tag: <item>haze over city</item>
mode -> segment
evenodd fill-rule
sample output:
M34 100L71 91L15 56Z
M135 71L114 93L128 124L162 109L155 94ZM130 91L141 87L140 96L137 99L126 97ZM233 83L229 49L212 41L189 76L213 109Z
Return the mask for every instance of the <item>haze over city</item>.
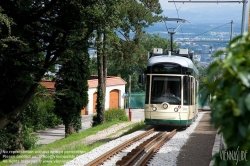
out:
M236 23L241 23L242 18L243 4L244 3L187 3L189 2L181 3L177 3L169 2L166 0L159 0L163 10L163 13L166 17L179 18L185 19L191 23L201 22L212 23L224 23L229 22L232 20ZM247 9L248 11L248 6Z

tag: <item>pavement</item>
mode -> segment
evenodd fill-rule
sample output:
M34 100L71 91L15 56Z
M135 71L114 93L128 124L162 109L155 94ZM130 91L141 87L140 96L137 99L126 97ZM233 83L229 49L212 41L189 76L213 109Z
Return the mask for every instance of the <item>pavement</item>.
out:
M177 158L177 166L206 166L210 165L211 160L212 156L212 151L214 144L217 131L210 122L211 118L210 116L210 112L206 111L205 110L204 115L203 115L195 129L192 133L187 141L187 142L181 149L179 154Z

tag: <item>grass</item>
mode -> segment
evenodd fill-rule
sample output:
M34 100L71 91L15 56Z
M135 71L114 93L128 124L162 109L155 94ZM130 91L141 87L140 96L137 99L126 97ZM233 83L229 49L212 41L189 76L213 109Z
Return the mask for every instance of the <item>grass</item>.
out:
M99 125L86 130L80 133L73 134L65 138L56 141L47 145L35 148L31 150L22 152L22 153L14 158L11 158L0 162L0 166L4 166L22 161L23 159L30 158L34 157L34 158L40 154L44 155L41 160L40 162L33 164L29 164L33 166L42 165L47 165L54 166L61 165L69 161L78 156L88 152L97 147L102 145L106 143L105 141L99 142L97 142L91 145L85 145L81 143L72 146L72 142L76 142L81 140L91 135L93 135L100 131L108 128L113 125L120 123L124 123L124 121L112 121L114 122L109 122L102 125ZM145 123L143 122L139 122L128 126L115 133L117 133L121 131L122 130L127 130L128 128L128 131L122 134L122 136L128 134L146 127Z
M107 137L111 137L118 134L119 133L123 133L119 136L121 137L125 135L129 134L142 129L146 127L146 124L142 121L135 123L121 129L117 131L117 132L110 135Z
M30 166L60 166L73 159L80 155L84 154L92 150L93 149L102 145L106 143L104 142L97 142L92 145L88 146L87 146L83 144L80 144L76 146L63 148L63 149L58 152L60 153L45 153L44 157L41 158L40 162L39 162L32 164L27 165Z

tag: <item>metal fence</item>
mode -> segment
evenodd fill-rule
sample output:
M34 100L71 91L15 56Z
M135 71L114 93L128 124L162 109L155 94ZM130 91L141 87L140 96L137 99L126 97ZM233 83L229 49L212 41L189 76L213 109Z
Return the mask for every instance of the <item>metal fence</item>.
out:
M206 101L203 101L202 97L203 97L202 91L199 91L198 94L198 108L203 109L204 108L205 109L209 109L210 107L210 102L208 98Z
M130 104L130 108L134 109L143 108L144 108L145 102L145 92L131 92L129 99Z

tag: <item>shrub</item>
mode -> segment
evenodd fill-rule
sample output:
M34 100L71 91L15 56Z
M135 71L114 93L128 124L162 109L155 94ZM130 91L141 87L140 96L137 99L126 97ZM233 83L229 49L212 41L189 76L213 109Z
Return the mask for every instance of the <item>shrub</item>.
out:
M218 153L214 156L215 160L215 165L250 165L250 153L245 153L246 155L242 161L242 159L238 160L239 154L243 152L249 152L250 146L250 99L250 57L249 59L250 51L250 32L245 36L239 36L230 42L229 46L227 47L225 51L221 51L217 52L217 56L225 54L226 55L225 59L217 59L210 65L208 69L207 80L205 90L206 94L212 96L211 105L211 121L217 129L219 127L219 132L223 134L224 139L228 149ZM227 160L220 155L226 152L229 156L232 151L237 155L233 160L229 159Z
M127 121L129 120L126 114L125 110L118 108L113 108L111 109L110 109L104 112L104 116L105 122L118 121Z
M118 121L129 121L129 119L127 115L126 114L125 110L118 108L111 108L113 109L109 109L104 112L104 120L105 122ZM97 121L97 115L93 115L92 124L93 127L97 125L98 124Z

